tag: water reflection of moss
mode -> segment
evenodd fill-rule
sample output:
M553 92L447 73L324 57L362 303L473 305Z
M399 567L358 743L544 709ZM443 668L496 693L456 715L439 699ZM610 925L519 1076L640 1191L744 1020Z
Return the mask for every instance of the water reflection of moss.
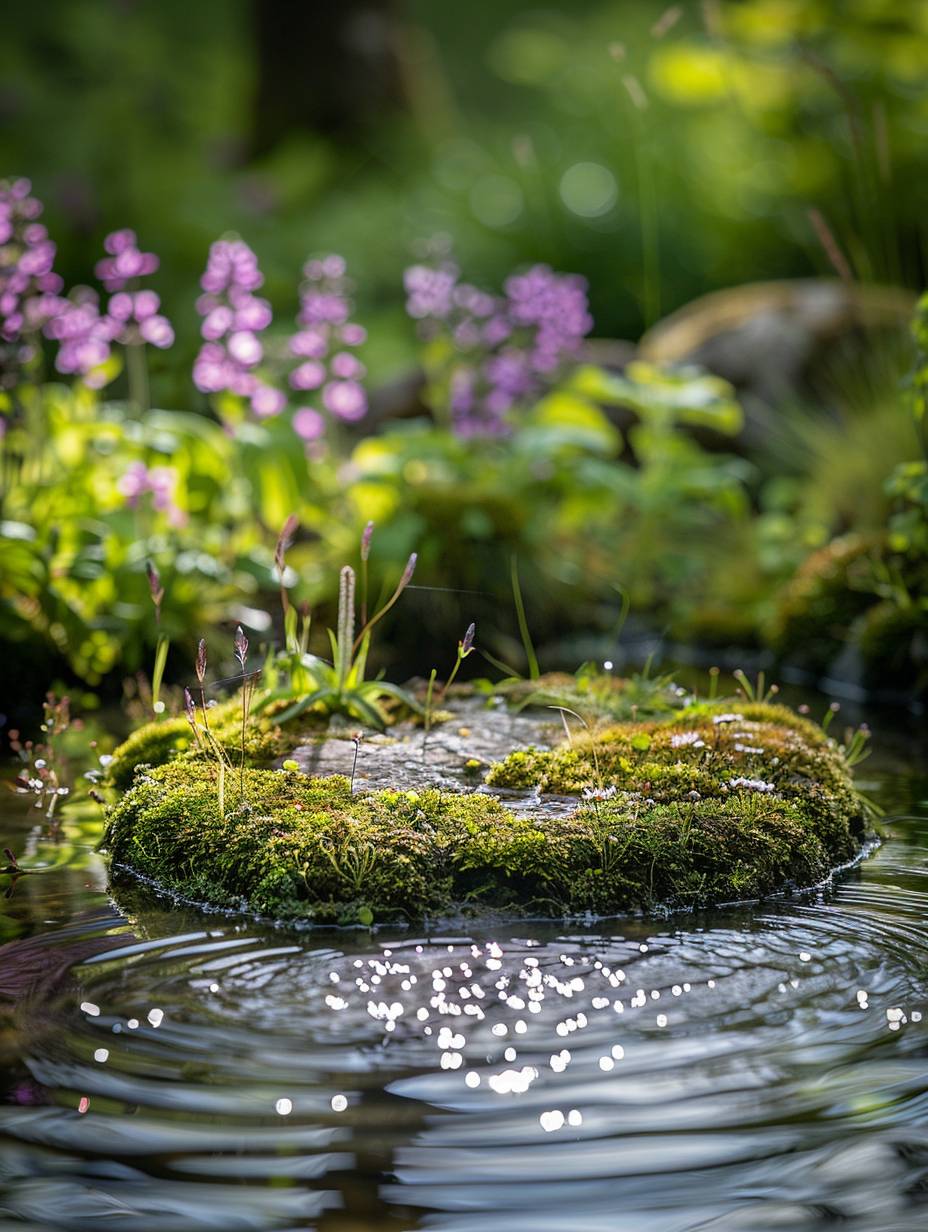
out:
M251 769L245 775L245 800L220 813L212 769L199 760L179 760L141 774L110 813L106 841L114 861L190 899L279 917L328 922L383 920L493 910L557 914L572 912L610 913L661 906L690 907L763 896L791 884L809 885L854 854L863 826L861 805L840 747L813 724L778 706L744 704L735 719L713 706L696 706L669 721L614 725L552 750L514 753L490 772L491 783L586 794L569 815L516 815L487 794L386 791L353 794L344 777L310 778L298 772Z

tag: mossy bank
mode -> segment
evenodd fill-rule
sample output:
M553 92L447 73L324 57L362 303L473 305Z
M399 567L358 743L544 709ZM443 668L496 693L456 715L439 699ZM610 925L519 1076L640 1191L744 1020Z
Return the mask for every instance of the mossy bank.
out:
M138 772L132 786L111 809L105 841L116 869L128 869L190 900L287 919L348 923L495 911L552 915L698 907L762 897L787 888L812 885L857 853L864 831L864 809L842 747L818 727L782 707L751 704L731 709L694 705L663 721L615 724L568 740L555 749L517 751L489 770L489 786L577 796L571 807L513 811L491 794L437 790L354 792L344 776L310 777L292 769L249 768L225 788L225 814L221 815L214 768L205 759L188 756Z

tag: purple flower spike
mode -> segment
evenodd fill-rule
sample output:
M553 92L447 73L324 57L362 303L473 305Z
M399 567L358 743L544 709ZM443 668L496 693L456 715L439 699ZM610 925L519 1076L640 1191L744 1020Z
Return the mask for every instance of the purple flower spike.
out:
M234 647L235 655L239 662L244 674L248 651L249 642L240 624L236 630L234 641Z
M232 392L250 400L253 411L260 419L279 414L286 405L285 396L258 379L253 369L263 360L264 348L259 336L272 321L272 311L268 302L253 293L264 283L254 252L242 240L219 240L211 246L206 270L200 280L204 293L197 301L197 309L202 317L201 334L204 340L194 365L193 376L196 387L203 393Z
M129 281L155 272L159 267L160 262L155 254L141 252L137 245L136 233L129 228L109 234L104 241L104 249L111 255L96 263L95 272L107 291L113 292L123 290Z
M63 285L60 276L53 271L56 248L43 225L35 221L42 213L42 203L31 195L31 183L26 179L0 180L0 321L0 390L17 384L20 369L34 354L34 344L28 335L34 335L60 311L65 302L60 297Z
M103 368L110 356L112 342L119 336L121 329L120 323L107 315L101 314L96 293L90 288L75 288L70 298L61 300L56 313L47 322L44 329L46 336L60 344L54 366L63 374L81 376L90 388L99 388L109 379Z
M207 644L204 638L199 640L195 664L195 669L198 680L201 686L204 682L207 664Z
M366 393L361 383L366 375L366 367L349 348L360 346L366 339L366 330L350 320L351 306L345 260L333 254L308 261L303 270L305 281L301 289L297 332L289 339L288 350L299 362L290 370L289 383L294 390L305 392L321 390L321 402L326 412L338 421L355 422L366 416L368 406ZM325 420L315 408L302 407L293 416L293 429L307 442L318 439L325 427Z
M460 644L460 654L462 658L465 657L472 651L475 637L475 623L471 622L466 631L463 639Z
M575 359L593 323L588 311L585 280L576 276L558 274L541 264L506 280L504 297L495 297L457 280L457 269L448 262L436 268L419 264L406 271L407 311L418 322L425 338L443 333L453 344L457 354L451 365L449 410L455 430L460 436L499 435L511 430L510 418L516 409L539 397L555 378L565 362Z
M417 561L417 553L413 552L409 558L400 581L398 589L402 591L410 582L414 573Z
M368 561L374 529L375 525L373 521L369 521L365 527L361 537L360 552L361 561Z
M141 252L138 247L136 233L128 228L111 233L104 241L104 248L109 255L98 262L94 270L108 292L112 292L107 309L107 316L113 324L113 340L128 346L137 346L146 343L160 349L166 349L173 345L175 335L170 321L160 312L160 297L150 289L129 290L130 284L137 285L137 280L156 271L161 263L155 254Z
M146 573L150 589L152 600L156 607L160 607L162 601L164 596L164 591L158 570L149 560L146 564Z

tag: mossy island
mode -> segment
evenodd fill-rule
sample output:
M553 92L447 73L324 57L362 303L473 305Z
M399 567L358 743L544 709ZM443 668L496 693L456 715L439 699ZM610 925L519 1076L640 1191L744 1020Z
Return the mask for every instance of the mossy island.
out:
M639 911L688 910L752 900L817 884L860 852L870 808L853 783L852 768L860 753L860 737L840 739L787 707L760 701L678 699L651 717L573 719L561 726L550 710L513 712L474 697L451 708L426 738L421 723L401 722L359 752L354 740L320 730L311 711L285 724L264 713L246 732L244 759L218 791L216 764L193 741L183 719L147 724L115 751L110 779L122 792L110 809L105 840L116 878L131 873L186 901L286 920L328 924L361 924L503 914L516 916L613 915ZM218 738L234 746L237 706L229 701L213 712ZM363 769L379 757L388 767L369 787ZM466 755L477 730L485 733L479 756ZM498 753L488 759L486 732L492 729ZM615 681L609 695L620 697L624 682ZM346 773L330 773L341 757ZM516 730L518 747L504 747Z

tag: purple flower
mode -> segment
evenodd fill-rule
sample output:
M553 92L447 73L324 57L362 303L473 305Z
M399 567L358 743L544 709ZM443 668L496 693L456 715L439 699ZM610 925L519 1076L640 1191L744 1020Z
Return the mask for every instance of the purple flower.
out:
M325 433L325 419L319 411L310 407L300 407L294 413L292 423L295 432L304 440L311 441L319 439Z
M130 280L153 273L158 269L160 262L155 254L141 252L138 247L136 233L128 228L109 234L104 241L104 248L109 255L98 262L94 271L108 292L122 291Z
M332 373L337 377L344 379L356 380L361 378L366 374L366 370L356 356L348 352L338 352L332 358L330 365Z
M267 418L280 414L286 406L286 397L282 392L272 386L259 382L251 395L251 405L254 412L259 418Z
M321 358L325 356L328 348L327 337L320 329L305 329L292 336L289 343L290 351L294 356L308 358Z
M139 334L144 341L160 349L167 349L173 344L174 338L173 328L164 316L158 314L141 318L139 322Z
M107 316L118 325L112 337L124 345L140 345L147 343L161 349L169 348L174 343L174 332L169 320L159 312L161 298L151 289L127 290L138 279L156 271L161 263L155 254L141 252L138 247L136 233L128 228L109 234L104 241L104 248L109 255L98 262L95 271L106 289L112 293L107 308Z
M171 526L179 526L185 524L186 516L177 504L175 498L178 481L178 473L173 467L147 467L144 462L138 461L130 464L117 481L117 488L130 508L136 508L144 496L150 495L152 507L156 512L165 513Z
M367 410L366 394L361 386L355 382L347 381L334 381L325 386L322 397L325 408L331 413L344 421L353 422L363 418Z
M258 364L263 357L263 347L254 333L244 330L238 330L229 336L227 343L228 354L236 363L245 368L251 368Z
M290 371L289 384L294 390L305 392L321 389L322 405L329 414L345 422L353 422L363 418L367 411L367 397L361 382L367 373L363 363L350 349L360 345L366 340L366 330L350 320L352 308L344 258L334 254L308 261L303 270L305 279L300 292L300 306L297 318L298 330L289 340L289 353L299 361ZM305 441L316 441L322 434L326 421L316 408L302 407L294 413L293 428Z
M263 360L264 348L258 335L271 323L272 313L269 302L253 294L264 282L254 252L242 240L218 240L211 246L206 269L201 279L204 294L197 299L197 309L202 317L201 333L204 340L194 364L193 376L196 387L203 393L231 392L250 399L253 412L260 418L280 413L286 401L283 395L258 379L253 370Z
M449 408L454 429L461 436L499 435L509 430L511 413L541 395L555 378L564 363L574 359L593 323L588 311L585 280L577 276L557 274L541 264L507 279L502 299L457 281L457 269L448 263L436 269L419 264L406 271L407 311L424 325L427 336L444 331L458 353L450 363Z
M47 337L59 343L55 364L58 371L67 375L80 375L90 388L100 388L109 377L101 370L110 356L111 345L121 332L121 326L119 322L100 312L98 298L94 291L85 287L77 287L69 298L61 300L56 314L47 321L44 331Z
M449 263L436 268L425 265L415 265L405 271L404 284L407 295L407 313L416 320L434 319L443 322L450 315L454 302L454 292L458 276L457 267Z
M317 360L308 360L293 370L290 375L290 384L294 390L313 390L319 388L325 380L326 374L325 366Z
M42 213L42 203L32 196L29 180L0 180L0 374L0 388L16 383L19 368L32 356L33 348L23 334L36 333L60 310L62 281L53 269L56 248L43 225L35 221Z

